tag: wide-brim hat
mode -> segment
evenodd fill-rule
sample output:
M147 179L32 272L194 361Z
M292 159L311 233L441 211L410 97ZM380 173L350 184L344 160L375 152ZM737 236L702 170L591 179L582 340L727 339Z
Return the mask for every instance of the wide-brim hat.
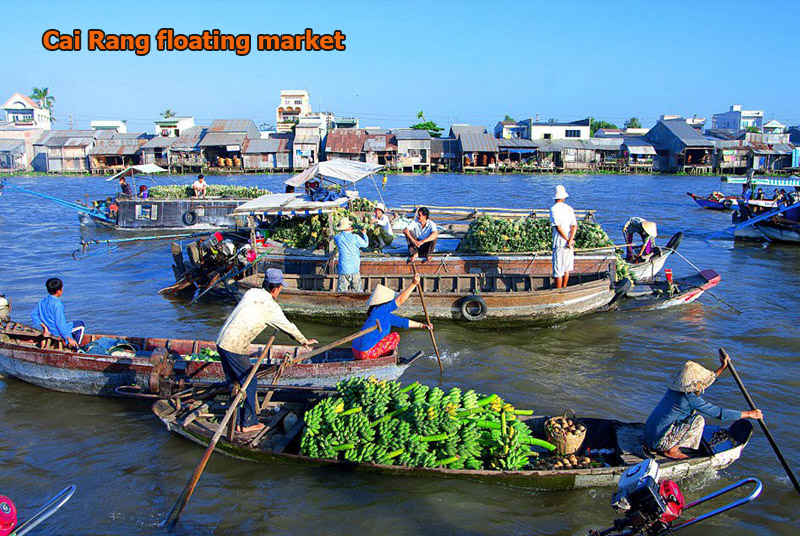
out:
M557 185L556 190L554 197L555 200L564 199L565 199L570 196L569 195L566 191L565 187L562 185Z
M267 284L278 285L285 285L283 274L281 270L277 268L270 268L266 271L263 283L265 287Z
M375 289L370 297L368 304L369 308L376 305L381 305L389 302L393 300L397 297L397 293L391 289L383 285L379 284Z
M667 387L672 390L687 393L700 391L701 392L711 386L716 379L715 373L693 361L686 361L682 368L674 373L667 381Z
M642 227L647 234L652 237L657 237L657 226L655 222L649 221L645 221L642 223Z
M349 218L345 217L338 222L336 229L339 231L343 231L347 230L352 229L352 223Z
M384 213L386 213L387 212L385 204L381 202L380 202L376 204L375 208L376 210L380 210Z

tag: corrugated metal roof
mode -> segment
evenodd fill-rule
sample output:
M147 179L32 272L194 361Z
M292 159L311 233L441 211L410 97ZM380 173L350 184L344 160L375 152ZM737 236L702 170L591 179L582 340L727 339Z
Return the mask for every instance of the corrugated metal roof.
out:
M25 141L20 139L0 139L0 152L10 152L21 149L24 151Z
M363 148L364 142L367 138L366 133L360 129L334 129L328 133L326 144L326 153L351 154L360 154Z
M167 148L174 144L177 141L178 137L157 136L147 141L142 147L146 149L153 148Z
M171 150L178 151L189 151L196 150L199 146L200 141L204 138L208 131L207 127L200 126L196 126L185 130L178 136L174 144L170 148Z
M498 152L497 140L488 134L477 134L463 133L458 137L462 152Z
M521 149L528 148L535 149L537 145L536 141L532 140L524 139L510 138L512 139L505 139L497 138L497 145L499 149Z
M93 137L49 137L44 144L45 147L78 147L87 146L91 144L95 141Z
M112 139L110 140L96 140L96 144L90 152L93 155L133 155L139 152L146 140L142 139Z
M258 130L253 120L249 119L218 119L213 121L211 125L208 129L210 133L243 133L252 133L255 131L256 135L251 137L258 138Z
M394 135L386 133L370 135L365 139L363 147L364 152L388 152L397 151L397 145Z
M689 147L713 147L714 143L705 138L698 130L687 124L685 120L680 119L678 120L659 120L667 129L685 145Z
M320 135L300 135L295 137L293 142L295 145L300 144L319 144L320 140Z
M773 145L773 150L774 150L779 154L791 154L794 148L794 146L790 144L777 144Z
M620 137L621 138L593 138L586 140L581 140L588 142L587 147L592 147L597 150L608 151L618 151L623 143L624 139Z
M211 132L209 131L198 144L199 147L223 146L234 145L242 146L246 138L246 134L242 133L218 132Z
M430 140L431 136L427 130L411 129L393 129L391 132L394 134L397 140Z
M250 139L246 141L246 145L243 149L242 152L246 154L257 154L272 153L287 152L288 139Z
M630 154L643 155L655 155L657 154L654 146L646 141L639 139L625 139L623 146L627 149Z
M446 154L456 155L460 151L459 147L458 140L454 138L433 138L431 141L431 155L434 157L441 157Z
M462 124L456 124L451 126L450 133L450 137L457 138L464 134L472 134L476 135L485 134L487 131L484 126L478 126Z
M523 124L529 126L533 125L534 126L590 126L590 118L585 118L587 119L583 119L571 122L563 122L559 121L549 122L541 122L531 121L531 119L527 119L519 122L519 124Z
M379 135L386 134L389 132L385 129L381 129L379 128L373 129L367 128L365 130L368 135Z

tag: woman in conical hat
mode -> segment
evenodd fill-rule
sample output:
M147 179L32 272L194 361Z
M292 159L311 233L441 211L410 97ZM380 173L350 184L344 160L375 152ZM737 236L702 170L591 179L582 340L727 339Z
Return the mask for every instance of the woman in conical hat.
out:
M420 281L420 276L416 273L411 284L399 294L384 285L378 285L369 299L368 306L367 319L362 328L367 329L376 325L376 320L380 325L380 331L376 330L354 340L352 348L355 359L360 360L378 358L391 353L397 347L400 338L398 333L390 331L392 327L403 328L417 328L432 329L431 324L424 324L394 315L393 312L405 303Z
M645 426L645 446L651 450L673 459L689 458L680 448L685 448L695 450L699 447L705 425L704 416L723 421L733 421L743 418L762 419L761 410L741 411L720 408L706 401L700 396L728 366L727 357L720 357L721 365L714 373L693 361L686 361L682 367L670 376L666 383L668 390L662 399L650 415Z
M655 246L655 239L658 235L657 230L657 223L638 217L631 217L625 224L623 228L623 236L627 244L632 244L634 239L634 234L639 234L642 240L642 246L638 254L635 253L632 245L627 246L627 256L626 260L634 260L650 254Z

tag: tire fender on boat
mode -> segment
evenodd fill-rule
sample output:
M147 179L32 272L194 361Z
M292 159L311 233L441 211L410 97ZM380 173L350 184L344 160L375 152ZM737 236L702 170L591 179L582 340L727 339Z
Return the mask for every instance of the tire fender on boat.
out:
M672 236L664 248L673 250L677 249L681 242L683 238L684 234L683 232L679 232Z
M187 210L182 216L182 220L185 225L189 226L194 225L197 221L198 217L197 213L193 210Z
M731 199L725 199L722 203L723 207L726 209L731 209L733 202Z
M475 294L472 294L462 299L460 307L462 316L465 320L473 322L480 321L486 317L488 310L487 304L485 302L481 297Z

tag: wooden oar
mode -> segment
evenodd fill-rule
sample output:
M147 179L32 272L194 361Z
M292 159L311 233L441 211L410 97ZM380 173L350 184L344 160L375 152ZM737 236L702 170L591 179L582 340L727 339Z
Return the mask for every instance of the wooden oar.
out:
M758 419L760 426L768 440L795 489L800 493L800 484L796 478L786 460L782 454L767 426L763 419ZM741 391L748 404L752 410L756 410L757 408L734 367L730 357L724 349L720 347L719 352L720 356L727 359L729 368L733 377Z
M417 288L427 324L432 326L427 309L422 288L422 281L421 279ZM443 373L443 369L440 354L432 327L429 331L431 339L435 352L440 370L440 373ZM415 275L418 275L416 265L412 261L412 268Z
M171 530L177 523L191 496L210 457L213 452L218 441L225 431L226 426L245 394L246 389L254 378L259 367L267 355L279 330L275 330L260 354L257 361L248 375L219 425L217 430L187 484L163 524L166 528Z

